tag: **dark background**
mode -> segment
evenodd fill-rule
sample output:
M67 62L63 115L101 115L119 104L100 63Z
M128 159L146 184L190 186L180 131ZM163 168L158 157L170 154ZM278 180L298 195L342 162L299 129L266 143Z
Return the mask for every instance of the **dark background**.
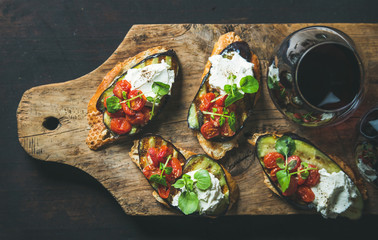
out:
M109 1L70 0L64 1L50 0L18 1L0 0L0 100L1 116L0 157L0 239L195 239L223 238L230 239L290 239L359 238L376 238L377 216L365 216L356 222L344 219L326 220L317 215L293 216L258 216L222 217L218 219L209 219L186 217L134 217L126 215L118 204L106 190L90 176L72 167L51 163L41 162L28 156L19 144L17 136L16 109L24 91L35 86L66 81L77 78L93 70L104 62L117 47L133 24L174 23L316 23L338 22L359 23L378 23L378 1L294 1L265 0L255 1L222 1L214 2L202 0L180 1L169 0L161 1L146 0L142 1L115 0Z

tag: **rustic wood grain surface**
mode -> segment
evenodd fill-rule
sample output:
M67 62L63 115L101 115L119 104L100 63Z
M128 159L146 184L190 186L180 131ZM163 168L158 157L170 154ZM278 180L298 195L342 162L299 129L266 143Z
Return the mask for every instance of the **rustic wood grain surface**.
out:
M222 161L234 176L240 188L240 198L235 208L228 212L229 215L265 215L305 213L295 209L274 195L264 186L261 167L254 157L254 148L246 143L246 138L252 134L267 131L291 131L309 139L326 152L340 157L353 168L353 149L357 136L354 127L362 113L376 103L378 92L377 84L378 62L378 24L323 24L338 29L349 35L354 41L363 61L366 71L367 92L365 101L353 117L336 127L316 129L301 128L287 121L274 106L266 89L265 82L268 62L273 55L274 50L287 35L296 30L314 24L221 24L217 25L189 24L172 24L168 25L134 25L111 57L95 70L80 78L63 83L40 86L26 91L21 100L17 112L19 142L31 156L41 160L68 164L84 171L99 181L115 198L128 215L170 215L175 213L161 205L152 198L150 186L141 173L131 161L128 155L133 139L123 141L98 151L89 150L85 143L88 127L86 116L87 103L105 74L118 62L139 52L158 45L165 45L175 50L181 64L181 74L171 100L161 114L158 120L144 131L157 133L169 139L176 145L198 153L203 152L193 134L187 127L186 119L188 108L199 86L204 66L219 36L229 31L234 31L246 41L261 60L263 78L262 95L256 106L255 113L244 132L246 136L240 139L240 147L229 153ZM378 214L378 191L368 186L369 197L364 210L364 214ZM46 126L52 118L57 119L56 128Z

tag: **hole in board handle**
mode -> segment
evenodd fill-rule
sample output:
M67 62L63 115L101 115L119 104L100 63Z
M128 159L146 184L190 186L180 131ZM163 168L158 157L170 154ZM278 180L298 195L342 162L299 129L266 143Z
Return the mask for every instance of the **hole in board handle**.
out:
M54 117L48 117L46 118L45 118L42 124L43 126L44 127L49 130L53 130L57 129L60 125L60 123L59 119L58 119Z

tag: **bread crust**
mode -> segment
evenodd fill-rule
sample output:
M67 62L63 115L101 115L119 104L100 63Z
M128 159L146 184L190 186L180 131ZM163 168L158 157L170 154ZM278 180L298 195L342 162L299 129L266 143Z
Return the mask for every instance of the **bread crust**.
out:
M86 143L91 150L96 150L103 146L107 144L115 141L124 137L115 138L106 127L103 122L103 113L97 110L97 102L101 95L113 82L116 77L122 74L135 65L147 57L158 53L162 53L168 51L169 49L165 47L161 46L157 46L146 50L136 55L116 64L105 76L92 97L89 102L87 108L87 118L90 128L87 139L86 138Z
M225 156L227 152L234 148L238 147L238 137L234 137L232 140L225 142L213 142L205 139L200 132L196 132L197 140L198 138L199 143L205 152L207 154L215 160L219 160ZM219 55L227 46L235 42L244 41L234 32L229 32L225 34L220 36L217 42L215 44L211 56L215 55ZM251 61L254 65L253 68L254 76L261 84L261 78L260 63L258 58L251 50ZM211 62L208 60L205 67L201 80L207 75L210 70L211 66ZM260 87L259 90L256 94L256 96L253 104L255 105L260 95Z

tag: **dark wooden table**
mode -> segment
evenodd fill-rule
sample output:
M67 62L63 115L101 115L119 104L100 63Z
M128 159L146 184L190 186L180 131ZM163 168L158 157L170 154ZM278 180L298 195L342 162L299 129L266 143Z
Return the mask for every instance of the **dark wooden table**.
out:
M349 221L344 219L326 220L317 215L226 217L215 219L175 217L133 217L126 215L118 204L106 190L90 176L72 167L53 163L41 162L28 156L19 144L17 137L16 110L22 94L28 89L40 85L62 82L77 78L91 71L104 62L116 48L133 24L154 23L242 23L353 22L374 23L378 22L378 4L373 1L339 1L334 3L329 1L317 1L313 4L294 1L251 1L242 3L221 1L214 3L202 1L101 1L15 1L1 0L0 5L0 54L1 64L0 71L1 120L0 215L0 239L171 239L179 237L184 239L239 238L245 236L258 239L314 239L338 236L356 239L357 237L376 236L375 231L378 216L365 216L357 221Z

